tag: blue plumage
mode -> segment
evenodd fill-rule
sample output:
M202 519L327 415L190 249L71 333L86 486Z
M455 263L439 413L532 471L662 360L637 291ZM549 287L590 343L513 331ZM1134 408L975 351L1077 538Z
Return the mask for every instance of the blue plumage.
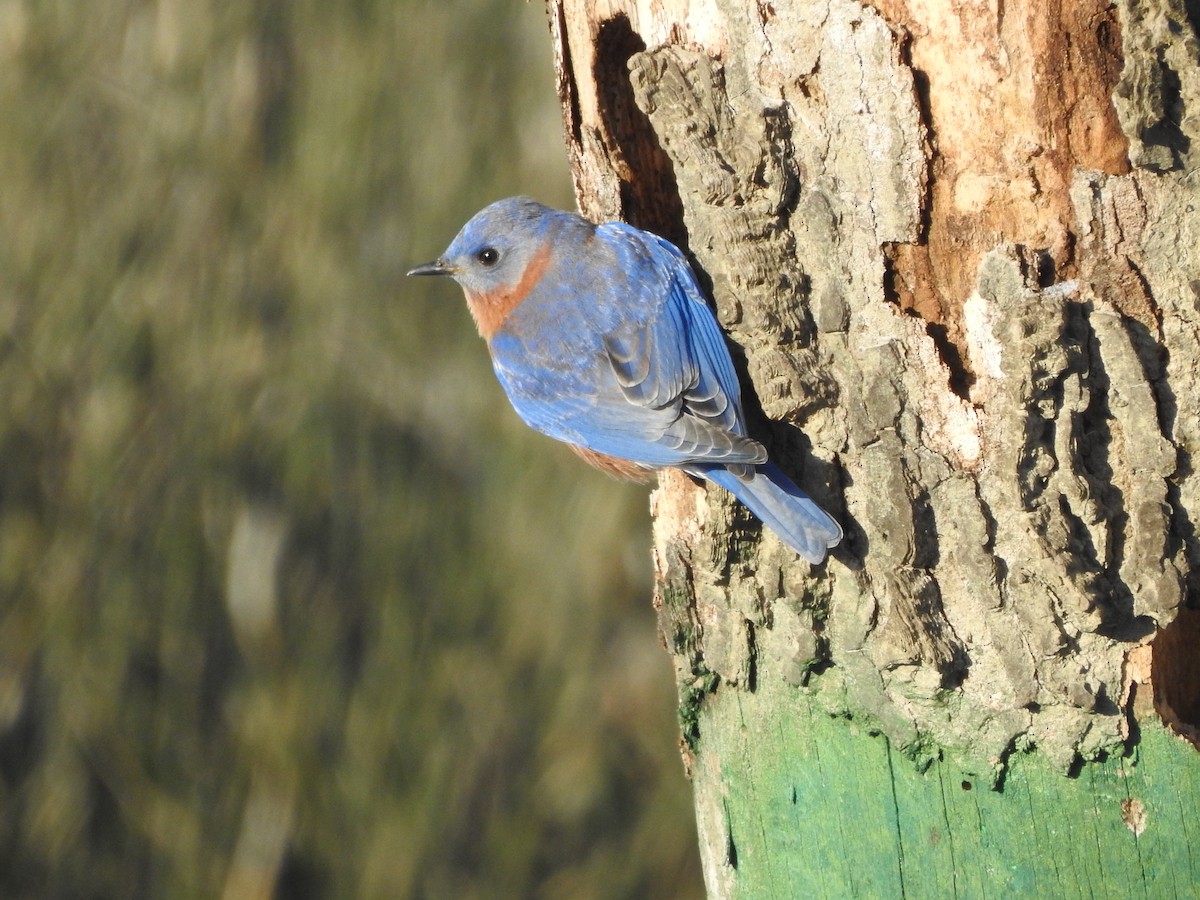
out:
M595 226L575 214L552 210L525 198L510 198L485 208L468 222L441 258L409 273L450 275L463 286L468 305L490 349L495 371L517 413L534 429L578 447L592 463L610 456L646 470L674 466L727 488L808 562L819 563L843 535L839 525L769 461L764 447L748 436L740 402L740 387L723 335L682 252L663 239L619 222Z

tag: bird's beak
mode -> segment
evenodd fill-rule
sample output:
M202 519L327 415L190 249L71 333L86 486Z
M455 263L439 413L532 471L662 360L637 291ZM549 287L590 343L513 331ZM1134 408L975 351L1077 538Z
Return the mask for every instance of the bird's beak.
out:
M446 276L451 275L457 270L442 259L439 259L420 265L407 272L407 276Z

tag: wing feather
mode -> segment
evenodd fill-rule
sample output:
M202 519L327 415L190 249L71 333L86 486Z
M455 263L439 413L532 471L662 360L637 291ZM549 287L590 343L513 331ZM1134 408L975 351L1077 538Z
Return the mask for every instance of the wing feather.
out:
M614 373L626 400L633 405L671 413L672 419L660 423L664 429L660 440L692 460L757 463L766 460L765 449L747 437L740 407L740 389L724 338L686 259L671 243L623 225L601 226L641 245L639 249L651 257L663 283L652 285L657 302L652 313L606 335L603 341Z

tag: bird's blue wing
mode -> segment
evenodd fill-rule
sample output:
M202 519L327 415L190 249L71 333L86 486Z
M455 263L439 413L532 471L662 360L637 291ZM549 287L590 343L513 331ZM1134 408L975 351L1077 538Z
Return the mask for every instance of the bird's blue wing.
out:
M740 388L724 338L683 254L669 242L617 222L600 228L613 230L616 240L633 242L653 259L651 270L658 276L646 316L628 318L629 327L616 326L604 335L605 346L622 391L630 402L658 409L679 403L681 411L727 431L745 433L739 404Z
M604 334L604 347L622 395L632 406L670 414L657 441L688 461L705 461L731 464L765 462L765 450L747 437L740 404L740 387L723 335L684 255L667 241L618 222L598 228L619 250L635 258L625 264L629 270L653 274L653 290L640 292L644 314L628 316Z

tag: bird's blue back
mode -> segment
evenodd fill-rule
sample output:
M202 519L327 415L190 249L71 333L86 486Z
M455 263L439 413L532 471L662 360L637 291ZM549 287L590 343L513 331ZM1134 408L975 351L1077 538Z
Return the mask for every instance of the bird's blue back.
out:
M561 213L562 218L549 226L546 238L553 248L550 266L490 341L495 371L519 414L533 427L562 440L652 467L711 460L728 463L753 462L760 458L756 443L729 441L729 435L745 436L737 378L722 334L682 254L666 241L618 222L595 226Z

